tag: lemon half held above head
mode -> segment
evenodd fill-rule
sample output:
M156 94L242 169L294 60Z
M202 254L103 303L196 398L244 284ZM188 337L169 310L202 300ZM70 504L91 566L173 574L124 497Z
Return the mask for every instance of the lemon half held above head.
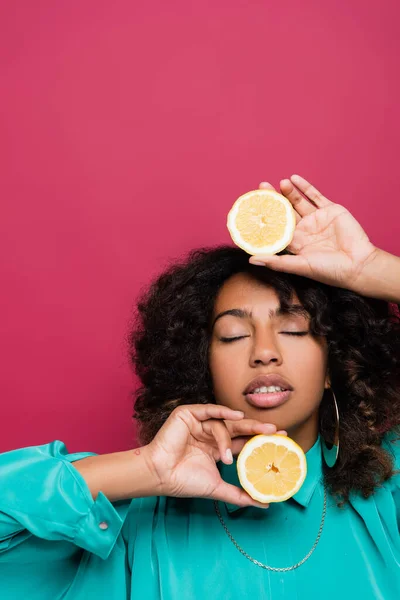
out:
M253 436L244 446L237 459L237 469L240 483L249 495L255 500L262 503L281 502L290 498L301 488L307 473L307 462L304 452L296 442L286 436L277 434L271 435L260 435Z
M267 189L260 189L248 192L237 199L228 214L227 225L229 232L234 243L251 255L258 254L275 254L281 251L291 243L296 225L295 212L290 202L284 196L273 190Z

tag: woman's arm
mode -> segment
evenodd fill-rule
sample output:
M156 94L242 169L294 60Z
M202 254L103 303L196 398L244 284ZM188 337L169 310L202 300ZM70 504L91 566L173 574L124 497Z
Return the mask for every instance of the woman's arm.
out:
M274 434L277 430L276 426L245 418L243 412L230 409L221 405L209 404L179 406L174 410L149 444L139 449L99 456L89 457L74 463L75 468L81 473L94 499L98 494L103 493L111 500L149 496L206 497L221 500L242 506L254 505L259 506L244 490L223 481L216 464L220 460L230 465L233 461L233 456L239 453L248 439L258 433ZM283 430L279 434L287 434Z
M364 267L358 279L355 283L356 291L362 295L400 304L400 258L377 248L375 255L371 259Z
M116 509L102 492L98 493L94 501L85 480L79 472L71 463L86 456L90 453L69 454L64 444L58 440L44 445L23 448L0 454L0 552L7 551L28 540L32 535L46 540L57 541L66 541L95 554L104 559L108 557L120 533L130 503L122 505Z
M215 404L184 405L174 410L150 444L139 449L99 456L92 453L68 454L64 443L57 441L41 446L23 448L0 454L0 552L5 552L33 536L52 541L68 541L105 559L111 552L119 535L132 498L147 496L207 497L245 506L260 506L244 490L223 481L216 464L220 460L232 464L232 454L239 453L248 437L260 433L276 433L276 426L245 418L243 413Z
M150 465L147 446L133 450L88 457L73 463L86 482L94 499L96 499L100 491L112 502L139 497L161 495L160 483Z
M266 266L274 270L296 274L334 286L351 290L365 296L377 298L396 303L400 303L400 258L375 247L370 241L362 227L346 208L332 202L302 177L296 175L280 183L281 193L287 197L295 210L297 223L292 242L288 247L290 254L261 256L253 256L249 259L251 263ZM268 183L261 183L260 188L274 188Z

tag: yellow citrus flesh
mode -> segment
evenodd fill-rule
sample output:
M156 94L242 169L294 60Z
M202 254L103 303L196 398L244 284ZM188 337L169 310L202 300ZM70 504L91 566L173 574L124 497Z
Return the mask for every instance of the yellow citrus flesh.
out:
M296 224L295 213L291 204L284 196L273 190L265 189L251 191L239 197L234 204L228 214L227 225L231 237L235 244L250 254L275 254L288 246L292 240Z
M305 479L307 471L306 457L302 449L291 439L286 436L276 434L274 435L256 435L247 442L239 454L237 461L237 469L240 482L242 486L253 499L263 503L279 502L289 499L299 490Z

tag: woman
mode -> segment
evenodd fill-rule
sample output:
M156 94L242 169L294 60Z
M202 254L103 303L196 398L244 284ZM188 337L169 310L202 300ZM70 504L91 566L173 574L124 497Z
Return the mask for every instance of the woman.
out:
M394 441L400 425L400 327L398 307L400 300L400 259L374 247L348 210L329 201L303 179L296 176L281 182L281 191L292 203L297 215L297 228L288 253L271 257L249 257L240 249L227 247L193 252L186 263L175 265L157 279L139 303L139 318L130 339L133 362L143 384L137 394L136 411L143 446L134 450L106 455L69 454L61 442L1 454L0 529L0 577L2 598L145 598L151 599L250 598L269 599L398 598L400 593L400 475L400 445ZM291 500L266 507L252 500L239 485L234 458L251 435L278 431L289 434L306 451L308 471L304 484ZM259 387L279 386L283 391L253 393Z

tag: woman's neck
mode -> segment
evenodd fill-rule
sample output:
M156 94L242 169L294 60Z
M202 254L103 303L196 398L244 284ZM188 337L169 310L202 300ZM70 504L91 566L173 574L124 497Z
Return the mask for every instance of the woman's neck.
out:
M319 424L318 411L316 414L311 416L309 420L295 428L287 429L288 436L294 440L302 449L305 454L315 443L318 437L319 433Z

